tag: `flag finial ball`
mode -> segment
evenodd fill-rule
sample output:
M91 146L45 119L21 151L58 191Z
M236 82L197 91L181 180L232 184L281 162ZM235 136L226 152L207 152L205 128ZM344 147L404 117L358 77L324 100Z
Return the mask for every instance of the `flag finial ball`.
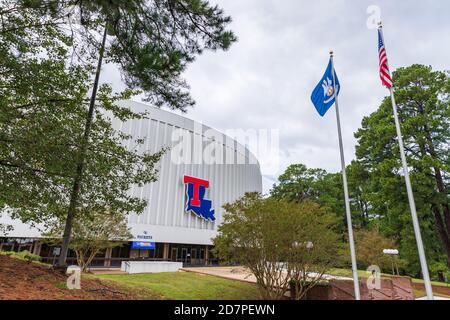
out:
M330 55L333 56L334 55L334 51L332 50L330 50Z

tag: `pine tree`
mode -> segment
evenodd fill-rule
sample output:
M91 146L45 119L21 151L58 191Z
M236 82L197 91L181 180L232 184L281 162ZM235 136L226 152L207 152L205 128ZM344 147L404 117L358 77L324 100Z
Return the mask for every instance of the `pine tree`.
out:
M408 162L411 167L412 182L421 221L422 231L427 239L428 247L427 253L435 256L434 251L445 252L450 267L450 211L449 207L450 169L450 155L448 147L450 140L450 78L447 72L434 71L429 67L421 65L413 65L406 68L400 68L394 74L395 89ZM390 108L390 100L386 98L378 110L363 120L362 127L356 134L358 141L357 156L371 174L373 182L373 197L380 200L372 202L382 212L389 217L385 220L390 222L390 228L397 229L398 235L404 241L411 238L405 234L410 232L407 203L404 192L398 148L396 140L394 124ZM435 238L440 238L441 248L434 246ZM395 217L398 213L402 217Z

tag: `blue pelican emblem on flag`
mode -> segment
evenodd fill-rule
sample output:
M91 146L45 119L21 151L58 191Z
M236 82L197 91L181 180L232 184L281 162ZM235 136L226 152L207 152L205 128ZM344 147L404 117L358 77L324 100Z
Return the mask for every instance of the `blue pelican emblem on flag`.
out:
M335 101L336 96L333 84L332 64L330 59L330 61L324 75L319 83L314 90L311 96L311 100L319 114L323 117L330 108L331 108ZM340 90L340 86L338 78L335 72L335 76L337 95L339 95Z

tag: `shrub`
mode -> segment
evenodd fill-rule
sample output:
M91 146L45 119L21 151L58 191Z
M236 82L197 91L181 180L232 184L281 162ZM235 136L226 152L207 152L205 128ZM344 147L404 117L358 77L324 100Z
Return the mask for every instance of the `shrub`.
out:
M238 263L248 268L256 278L257 284L264 299L284 299L286 293L293 284L295 294L294 299L299 300L303 298L309 290L321 281L324 274L336 262L339 245L339 236L334 230L337 224L333 216L317 204L310 201L298 203L264 197L256 193L251 193L231 204L225 205L224 221L219 227L219 234L214 240L215 252L222 261L232 264Z
M32 254L32 253L26 250L18 252L10 251L1 252L1 254L6 255L10 257L19 259L31 262L33 261L37 261L39 262L43 259L38 255Z

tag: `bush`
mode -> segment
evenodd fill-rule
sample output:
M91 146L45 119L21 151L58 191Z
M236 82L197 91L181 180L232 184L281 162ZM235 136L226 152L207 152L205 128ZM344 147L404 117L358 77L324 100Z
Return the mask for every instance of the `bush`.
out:
M450 279L450 270L446 263L444 262L438 262L432 261L429 265L429 270L430 276L433 281L439 281L446 280L442 279L439 277L440 273L442 277L447 277L447 279Z
M26 250L24 251L19 252L9 251L2 252L0 253L10 257L19 259L29 261L29 262L36 261L40 262L42 259L43 258L38 255L32 254L32 253Z
M224 221L219 227L219 233L214 240L215 252L222 261L230 264L237 263L247 267L255 277L261 293L262 298L270 300L283 299L290 286L294 285L295 299L300 301L311 288L320 282L324 273L336 262L340 236L334 231L337 225L335 217L317 204L310 201L305 201L298 203L264 197L256 193L250 193L233 203L225 205Z
M398 248L397 243L392 239L382 235L377 228L370 230L361 229L354 231L358 266L361 269L365 269L371 265L376 265L381 268L382 272L391 273L392 271L392 262L397 268L401 269L408 263L404 260L399 258L398 256L394 257L383 253L383 249L393 249Z

